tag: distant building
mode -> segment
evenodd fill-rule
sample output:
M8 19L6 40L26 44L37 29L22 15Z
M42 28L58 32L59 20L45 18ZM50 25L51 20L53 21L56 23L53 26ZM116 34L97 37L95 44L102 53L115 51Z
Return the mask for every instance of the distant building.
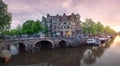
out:
M44 17L43 15L42 19L42 23L46 26L47 26L49 31L48 32L48 36L52 36L57 37L57 36L62 37L75 37L81 35L81 26L80 15L78 14L71 13L73 14L67 16L64 12L63 16L57 14L56 16L52 16L48 14L47 13L47 17Z

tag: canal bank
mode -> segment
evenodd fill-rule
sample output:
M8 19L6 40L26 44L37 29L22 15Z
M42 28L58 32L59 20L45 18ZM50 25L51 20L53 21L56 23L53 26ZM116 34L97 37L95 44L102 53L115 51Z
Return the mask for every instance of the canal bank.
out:
M45 64L45 66L71 66L75 65L73 66L90 66L88 65L95 66L112 66L110 65L115 66L119 66L120 64L117 62L120 61L119 57L120 55L119 51L116 50L120 50L120 37L118 36L114 38L104 44L102 45L104 46L82 46L75 48L62 48L55 50L41 50L38 52L29 54L25 52L19 54L12 57L12 60L6 64L7 66L12 65L10 66L15 65L33 65L38 64L40 65ZM5 65L1 63L0 63L1 65Z

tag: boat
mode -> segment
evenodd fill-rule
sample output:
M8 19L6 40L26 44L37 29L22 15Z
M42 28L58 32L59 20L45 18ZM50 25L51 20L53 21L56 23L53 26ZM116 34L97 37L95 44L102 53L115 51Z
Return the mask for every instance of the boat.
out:
M86 43L88 44L86 45L100 45L101 43L101 41L99 39L95 38L88 38Z
M0 55L0 57L4 63L6 63L10 61L11 59L11 54L9 50L1 50Z
M103 44L105 42L112 38L114 37L112 36L108 36L110 35L106 36L102 36L98 38Z
M110 38L103 37L99 37L101 38L98 38L102 43L108 40Z

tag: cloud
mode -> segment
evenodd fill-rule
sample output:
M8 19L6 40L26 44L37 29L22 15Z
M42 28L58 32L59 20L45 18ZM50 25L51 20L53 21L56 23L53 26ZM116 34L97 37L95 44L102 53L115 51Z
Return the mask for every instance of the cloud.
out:
M8 5L9 11L12 13L13 17L13 21L16 25L20 23L20 24L24 23L26 20L31 19L40 19L41 21L41 16L45 16L48 13L50 13L50 15L54 15L58 14L62 15L64 13L71 14L72 12L77 13L78 13L82 16L81 17L82 20L86 18L92 18L93 20L102 22L102 24L112 26L110 25L115 24L119 26L120 22L119 24L120 19L119 21L120 9L118 8L120 5L120 0L4 0ZM19 22L19 23L15 23L15 22ZM16 20L18 21L15 21ZM13 29L13 26L12 27Z

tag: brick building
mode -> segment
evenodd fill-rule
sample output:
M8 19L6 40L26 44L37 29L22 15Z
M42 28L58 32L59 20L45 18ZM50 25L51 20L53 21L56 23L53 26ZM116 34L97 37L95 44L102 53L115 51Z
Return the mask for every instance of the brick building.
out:
M81 15L72 13L71 15L67 15L64 13L63 15L59 15L57 14L56 16L52 16L48 14L47 13L47 17L44 17L43 15L42 19L42 23L47 26L49 31L48 32L48 36L52 36L57 37L57 36L62 37L75 37L81 35L81 25L80 16Z

